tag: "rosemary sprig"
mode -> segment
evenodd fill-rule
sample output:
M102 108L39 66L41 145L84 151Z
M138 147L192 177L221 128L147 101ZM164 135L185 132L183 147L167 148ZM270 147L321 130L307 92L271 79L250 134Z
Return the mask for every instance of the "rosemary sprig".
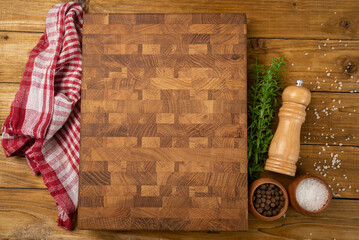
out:
M250 181L255 180L264 169L264 166L267 156L269 145L273 137L273 133L270 127L275 114L278 109L278 97L282 88L284 66L286 62L283 59L283 55L278 59L274 57L269 65L264 65L256 63L249 68L249 76L250 82L248 90L248 161L248 172Z

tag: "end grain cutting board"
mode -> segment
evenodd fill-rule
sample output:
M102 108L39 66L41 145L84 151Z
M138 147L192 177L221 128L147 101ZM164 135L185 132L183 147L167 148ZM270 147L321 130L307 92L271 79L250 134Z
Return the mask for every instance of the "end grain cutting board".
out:
M246 67L246 19L244 14L89 14L84 17L81 143L80 178L80 194L78 214L78 226L83 229L217 231L238 231L247 229L247 204Z

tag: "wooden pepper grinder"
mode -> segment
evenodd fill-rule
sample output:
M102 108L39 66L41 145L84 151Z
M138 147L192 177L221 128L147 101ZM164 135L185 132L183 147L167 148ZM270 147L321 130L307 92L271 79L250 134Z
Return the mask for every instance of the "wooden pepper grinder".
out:
M311 92L306 88L301 86L303 82L302 80L297 80L297 86L290 86L285 89L282 95L283 104L279 111L279 124L274 136L269 147L268 158L265 165L265 170L267 170L291 176L295 176L296 170L296 163L299 157L300 143L300 132L302 124L305 120L306 113L305 111L311 99Z

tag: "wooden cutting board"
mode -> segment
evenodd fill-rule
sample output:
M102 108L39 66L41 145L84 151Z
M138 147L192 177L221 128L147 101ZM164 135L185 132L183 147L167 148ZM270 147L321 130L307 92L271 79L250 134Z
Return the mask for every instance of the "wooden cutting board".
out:
M78 211L78 226L82 229L152 230L204 231L234 231L247 230L247 171L246 56L246 18L244 14L89 14L84 16L82 105L79 206Z

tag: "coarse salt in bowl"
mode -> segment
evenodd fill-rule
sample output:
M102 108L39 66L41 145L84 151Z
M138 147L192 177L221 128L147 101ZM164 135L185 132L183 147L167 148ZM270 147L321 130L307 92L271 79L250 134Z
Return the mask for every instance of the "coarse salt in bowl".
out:
M315 216L323 212L328 208L331 201L331 197L332 195L327 183L319 177L308 174L297 176L289 185L288 188L288 192L290 200L291 206L299 213L309 216Z
M319 181L315 179L311 178L307 178L307 179L302 180L298 185L296 189L296 198L299 205L303 208L308 211L316 211L320 209L325 205L328 200L329 196L329 193L324 185Z

